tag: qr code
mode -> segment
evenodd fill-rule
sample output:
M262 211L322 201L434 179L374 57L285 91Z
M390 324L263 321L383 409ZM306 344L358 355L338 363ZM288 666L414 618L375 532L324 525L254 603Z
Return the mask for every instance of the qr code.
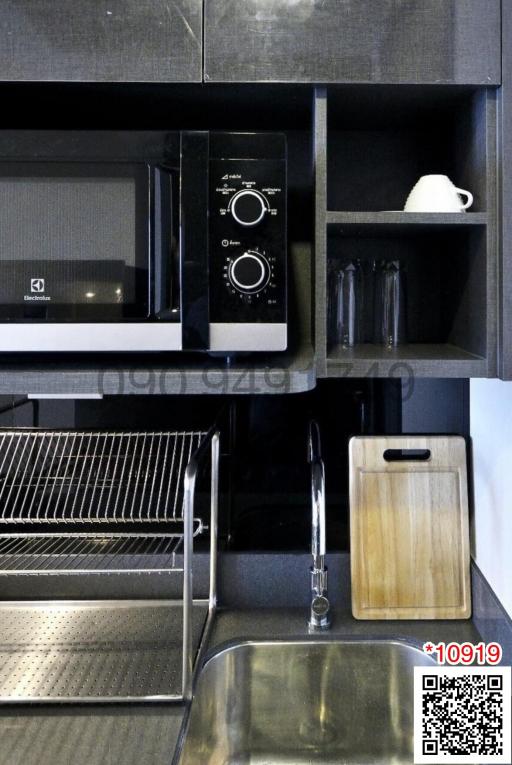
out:
M449 667L445 666L431 667L414 667L414 762L420 764L425 763L470 764L503 763L511 765L511 667L485 667L479 666Z

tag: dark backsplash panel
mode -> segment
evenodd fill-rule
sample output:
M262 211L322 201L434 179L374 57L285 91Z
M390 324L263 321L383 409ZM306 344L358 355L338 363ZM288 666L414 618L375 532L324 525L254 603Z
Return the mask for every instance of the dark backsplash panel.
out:
M416 380L367 380L321 380L311 393L287 397L257 397L238 400L233 403L230 505L223 509L223 531L229 549L247 551L308 550L311 534L311 516L309 470L306 451L308 422L312 416L319 422L326 473L328 547L330 551L348 550L348 445L351 435L392 434L407 432L455 433L469 435L467 381L457 380L420 381ZM440 394L443 410L438 411Z
M469 384L467 380L424 380L402 378L381 379L320 380L315 390L302 394L283 396L256 395L232 396L118 396L96 401L41 401L36 407L30 401L10 411L11 399L5 396L0 403L0 427L37 426L48 428L66 427L104 429L206 429L217 422L222 432L220 532L222 549L238 551L305 551L309 549L311 533L310 475L307 460L307 439L309 418L315 418L320 425L326 473L328 548L332 551L348 551L348 443L351 436L364 434L441 433L469 435Z

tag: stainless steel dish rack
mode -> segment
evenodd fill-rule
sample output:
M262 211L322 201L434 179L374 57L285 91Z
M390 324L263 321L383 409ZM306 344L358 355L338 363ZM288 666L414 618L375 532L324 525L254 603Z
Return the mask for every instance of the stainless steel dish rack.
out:
M190 698L194 660L212 620L216 602L216 578L219 440L218 432L180 432L48 431L22 429L0 431L0 577L78 576L86 589L89 575L115 575L156 574L179 578L180 598L172 600L48 601L5 601L0 604L0 702L57 701L180 700ZM209 596L194 601L192 571L194 539L208 529L196 506L196 486L200 471L209 466Z

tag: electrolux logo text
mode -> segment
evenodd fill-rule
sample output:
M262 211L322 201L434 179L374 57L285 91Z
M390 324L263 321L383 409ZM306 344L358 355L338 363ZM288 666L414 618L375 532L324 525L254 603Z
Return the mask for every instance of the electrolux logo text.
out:
M24 295L24 301L50 301L51 297L44 294L46 287L44 278L30 278L30 290L31 294L29 296L28 294Z

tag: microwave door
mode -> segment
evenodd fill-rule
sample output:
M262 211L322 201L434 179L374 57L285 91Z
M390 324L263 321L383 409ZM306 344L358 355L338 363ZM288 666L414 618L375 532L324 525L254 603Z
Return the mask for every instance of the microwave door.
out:
M12 168L0 168L0 267L4 273L5 286L0 285L0 297L6 318L19 319L43 318L49 320L114 320L146 317L148 312L147 260L143 217L145 213L143 168L135 166L55 163L15 163Z
M157 316L152 284L153 248L150 214L151 204L150 168L144 163L12 163L0 167L0 322L0 351L163 351L181 348L181 329L178 315Z

